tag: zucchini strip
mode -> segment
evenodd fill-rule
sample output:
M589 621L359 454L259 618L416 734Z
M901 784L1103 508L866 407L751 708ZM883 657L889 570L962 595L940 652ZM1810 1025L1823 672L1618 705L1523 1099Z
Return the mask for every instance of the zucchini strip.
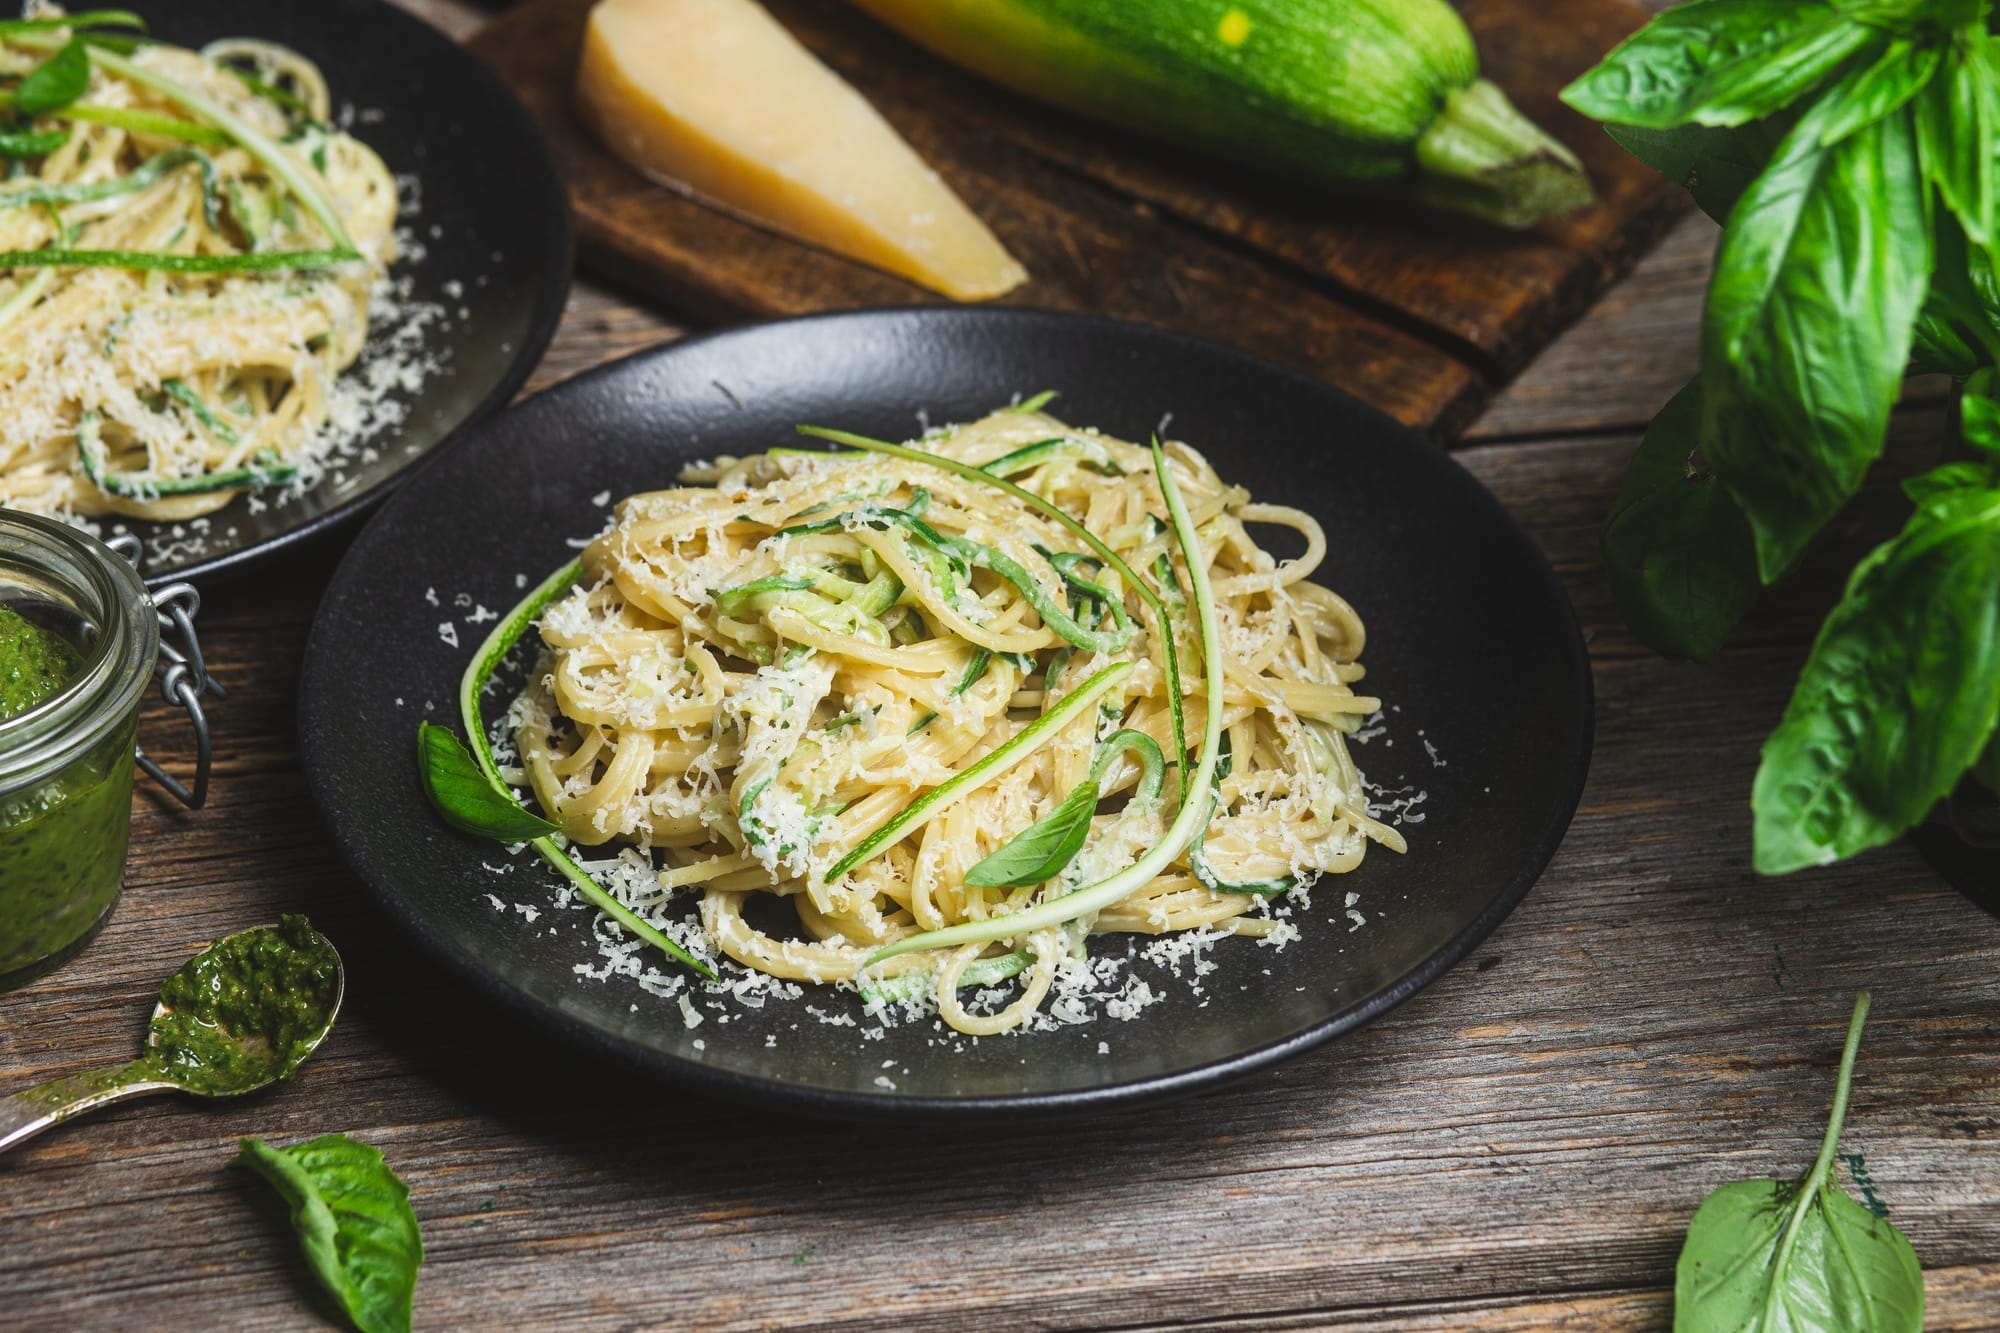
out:
M1206 795L1211 789L1220 753L1223 688L1219 630L1211 588L1198 536L1160 446L1154 441L1154 464L1179 546L1188 569L1200 629L1204 663L1205 715L1200 757L1192 779L1184 785L1180 808L1161 841L1127 868L1103 880L1019 912L916 934L875 950L862 961L861 971L904 953L1014 938L1101 912L1151 881L1189 844L1208 814Z
M914 827L964 795L999 776L1035 752L1134 670L1134 663L1120 662L1103 668L1053 708L1041 715L1015 736L945 782L921 796L851 850L821 877L829 885L857 866L872 859L900 840Z
M863 1000L870 1004L902 1001L920 996L936 982L935 974L915 971L886 978L868 980L859 987ZM1031 957L1025 950L977 960L962 970L958 983L958 989L994 984L1015 977L1028 966Z
M497 622L475 652L461 679L459 695L461 719L475 760L490 779L504 788L478 706L483 690L499 664L544 610L580 580L582 569L580 556L554 572ZM539 854L599 909L621 926L711 981L716 980L715 972L607 892L551 837L539 837L530 841Z
M799 434L938 468L969 480L994 486L1069 530L1117 572L1143 599L1155 615L1160 632L1168 695L1174 705L1171 711L1176 755L1187 754L1183 720L1178 702L1181 697L1181 677L1174 637L1166 607L1159 594L1141 579L1121 556L1076 518L1044 498L1016 484L955 459L845 431L810 425L795 427Z
M275 462L253 463L244 467L187 478L148 478L128 473L112 473L105 470L103 448L97 421L89 414L78 430L78 457L87 479L104 494L144 501L165 498L210 494L226 490L251 489L283 484L294 479L299 471L295 465Z
M137 109L112 107L89 103L77 103L47 114L54 118L96 124L157 138L166 138L213 148L228 148L236 146L234 140L223 131L195 122Z
M355 245L328 198L284 150L224 106L200 92L150 70L117 53L96 45L91 52L91 59L106 70L153 90L210 122L259 159L289 189L326 232L335 250L358 258ZM55 50L64 44L63 39L52 34L33 33L17 36L17 43L34 49Z
M153 271L206 273L259 272L279 270L312 270L361 261L362 256L354 250L325 250L193 255L138 251L51 248L45 250L0 252L0 270L41 267L48 268L99 267Z

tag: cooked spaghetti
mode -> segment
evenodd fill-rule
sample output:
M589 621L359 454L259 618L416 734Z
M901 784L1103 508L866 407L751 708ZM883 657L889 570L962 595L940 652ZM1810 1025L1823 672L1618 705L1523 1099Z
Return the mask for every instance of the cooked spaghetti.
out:
M0 409L0 504L45 512L178 520L217 510L244 489L285 485L312 459L334 379L360 354L368 333L370 294L392 256L396 182L374 151L330 124L330 94L316 66L285 47L253 40L221 41L199 52L158 44L74 44L91 62L79 95L33 117L19 115L38 72L66 56L73 34L45 19L0 37L0 75L17 81L0 93L13 169L0 184Z
M1346 740L1381 703L1359 692L1364 626L1346 600L1309 580L1327 550L1318 522L1297 508L1256 503L1184 443L1165 450L1204 562L1217 630L1226 761L1203 833L1147 881L1090 915L1027 932L863 962L924 932L1005 918L1115 875L1165 838L1182 772L1164 641L1134 590L1059 524L993 485L897 456L783 450L688 471L683 480L712 483L630 497L584 554L579 584L540 617L545 653L514 713L522 780L574 844L632 843L657 857L659 895L694 890L710 945L750 968L791 980L852 981L896 995L927 987L952 1027L983 1035L1023 1023L1091 933L1218 929L1256 937L1280 924L1259 909L1265 897L1359 865L1369 841L1403 850L1401 835L1374 818ZM1203 663L1204 644L1151 452L1028 410L1005 410L917 446L1012 480L1071 514L1158 589L1181 663ZM745 909L757 895L777 895L796 908L798 930L757 927ZM1304 551L1277 561L1252 536L1252 524L1293 529ZM960 988L1011 979L1012 997L977 1013ZM1199 664L1182 679L1189 711L1208 706Z

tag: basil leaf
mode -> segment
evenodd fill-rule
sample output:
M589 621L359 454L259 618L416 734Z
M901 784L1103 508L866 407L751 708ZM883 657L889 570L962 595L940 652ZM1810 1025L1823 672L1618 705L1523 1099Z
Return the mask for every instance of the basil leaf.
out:
M1991 249L1971 244L1959 219L1949 209L1938 209L1935 218L1936 255L1929 294L1914 331L1910 373L1941 372L1963 379L2000 356L2000 283L1996 283Z
M965 876L966 884L983 887L1017 887L1044 883L1058 875L1080 851L1086 841L1099 798L1099 786L1096 780L1085 780L1048 814L969 869Z
M1993 484L1992 468L1976 462L1954 462L1905 480L1902 487L1906 495L1917 505L1922 506L1951 493Z
M2000 93L1995 90L2000 81L2000 50L1983 30L1975 27L1957 36L1946 66L1917 99L1915 110L1920 163L1925 177L1959 221L1975 246L1984 247L1994 243L1995 185L1994 134L2000 131Z
M1836 114L1821 129L1821 145L1830 146L1866 127L1880 121L1906 105L1931 83L1944 55L1936 44L1920 44L1912 37L1899 37L1890 41L1872 64L1854 74L1843 85Z
M451 730L425 721L418 729L418 758L421 784L435 809L447 823L464 832L504 842L523 842L559 832L559 826L524 809L509 790L486 774Z
M405 1186L374 1147L335 1133L286 1149L274 1149L255 1138L241 1138L234 1164L248 1167L271 1183L288 1202L304 1255L320 1283L338 1300L360 1333L409 1333L414 1289L423 1254L420 1232Z
M1896 1228L1852 1199L1838 1183L1835 1155L1846 1112L1854 1062L1870 999L1865 991L1858 996L1843 1052L1828 1128L1815 1163L1799 1182L1751 1181L1726 1185L1708 1196L1693 1217L1676 1267L1675 1326L1677 1333L1727 1329L1751 1333L1781 1333L1785 1330L1866 1330L1870 1333L1920 1333L1925 1304L1922 1270L1911 1244Z
M1969 391L1960 397L1960 429L1965 442L1975 449L1988 454L2000 455L2000 402L1979 392ZM1995 376L1990 369L1983 378L1991 381Z
M1629 467L1626 481L1606 523L1602 542L1612 590L1623 620L1647 646L1667 656L1700 660L1713 655L1761 590L1750 529L1736 502L1719 481L1698 465L1701 383L1698 378L1680 391L1655 418Z
M0 132L0 156L19 158L45 156L60 149L70 138L69 130L53 130L45 132Z
M1562 99L1574 109L1603 121L1662 129L1693 123L1715 126L1738 125L1767 116L1817 89L1847 59L1878 39L1875 29L1841 15L1826 3L1802 3L1798 0L1697 0L1666 11L1610 52L1601 63L1562 91Z
M89 84L90 62L88 48L83 39L79 37L71 40L53 56L28 74L19 85L16 94L16 108L23 117L33 117L70 105L82 97Z
M1950 317L1941 310L1936 288L1915 325L1909 373L1913 375L1928 374L1944 374L1961 379L1981 365L1980 353Z
M1770 583L1788 567L1816 530L1851 496L1882 446L1889 412L1908 364L1914 324L1924 301L1931 268L1931 234L1914 163L1913 129L1907 108L1826 148L1821 134L1842 112L1837 94L1814 106L1787 137L1773 162L1737 203L1719 247L1703 318L1703 446L1707 458L1751 521L1762 577Z
M1903 532L1863 560L1817 638L1780 725L1766 743L1753 790L1755 866L1768 875L1831 862L1896 839L1948 793L1979 755L2000 711L2000 488L1931 488Z
M1699 207L1718 223L1726 223L1737 200L1763 170L1794 120L1784 113L1733 127L1712 127L1692 124L1665 129L1613 124L1604 127L1611 138L1633 156L1687 188Z

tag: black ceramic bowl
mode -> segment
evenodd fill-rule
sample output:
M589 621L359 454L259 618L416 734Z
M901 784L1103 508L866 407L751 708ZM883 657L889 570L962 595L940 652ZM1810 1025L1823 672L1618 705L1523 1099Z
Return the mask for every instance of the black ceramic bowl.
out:
M533 121L509 91L476 59L427 24L383 0L335 0L274 4L261 0L135 0L152 36L195 49L221 37L254 36L290 46L314 61L326 78L337 113L352 108L351 131L378 152L403 183L404 217L417 246L391 269L412 279L412 300L437 306L440 314L421 331L423 350L441 366L413 393L400 393L403 421L355 444L348 459L315 489L291 501L255 509L242 497L198 527L115 519L147 543L146 578L153 583L235 569L357 516L380 499L442 440L507 404L538 361L559 321L569 280L571 247L567 197ZM377 327L361 365L384 351L384 331Z
M1436 447L1348 396L1269 364L1205 342L1101 320L1036 312L932 308L829 315L718 333L641 355L564 384L474 431L396 494L359 537L329 588L308 649L300 717L309 779L339 844L387 909L477 986L544 1023L556 1039L707 1088L840 1113L951 1115L1083 1110L1202 1088L1296 1054L1385 1012L1461 958L1517 904L1557 848L1584 783L1592 735L1591 675L1573 614L1542 555L1486 490ZM1328 530L1329 559L1317 578L1351 598L1368 623L1368 687L1392 703L1389 732L1357 752L1371 780L1427 792L1405 856L1372 850L1358 872L1316 886L1297 941L1279 951L1244 940L1223 940L1198 994L1183 980L1138 1016L966 1043L923 1023L876 1033L849 993L709 1011L730 1019L689 1028L678 1005L622 979L590 980L592 913L551 911L557 877L525 853L501 874L502 849L451 832L428 808L414 769L414 730L421 719L455 721L455 685L478 638L477 608L502 611L602 525L608 498L671 485L687 460L796 442L793 424L812 421L900 439L1050 387L1065 419L1140 440L1162 426L1206 452L1224 476L1317 514ZM859 1017L858 1027L826 1026L804 1009ZM1365 926L1345 915L1350 891Z

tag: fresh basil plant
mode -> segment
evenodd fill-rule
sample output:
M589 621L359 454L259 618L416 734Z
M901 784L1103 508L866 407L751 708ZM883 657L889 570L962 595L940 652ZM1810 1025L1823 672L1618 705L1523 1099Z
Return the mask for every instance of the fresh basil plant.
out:
M2000 418L1992 369L2000 360L1995 201L2000 179L2000 56L1988 0L1693 0L1659 16L1563 93L1637 157L1680 180L1724 227L1703 312L1701 373L1655 417L1606 525L1605 548L1613 589L1627 623L1655 650L1689 659L1712 656L1764 586L1779 579L1855 493L1882 452L1890 413L1908 373L1947 372L1967 386L1961 409L1969 458L1908 483L1915 510L1903 532L1861 562L1819 636L1783 720L1766 746L1753 792L1756 866L1773 874L1837 860L1896 839L1969 772L2000 780Z

